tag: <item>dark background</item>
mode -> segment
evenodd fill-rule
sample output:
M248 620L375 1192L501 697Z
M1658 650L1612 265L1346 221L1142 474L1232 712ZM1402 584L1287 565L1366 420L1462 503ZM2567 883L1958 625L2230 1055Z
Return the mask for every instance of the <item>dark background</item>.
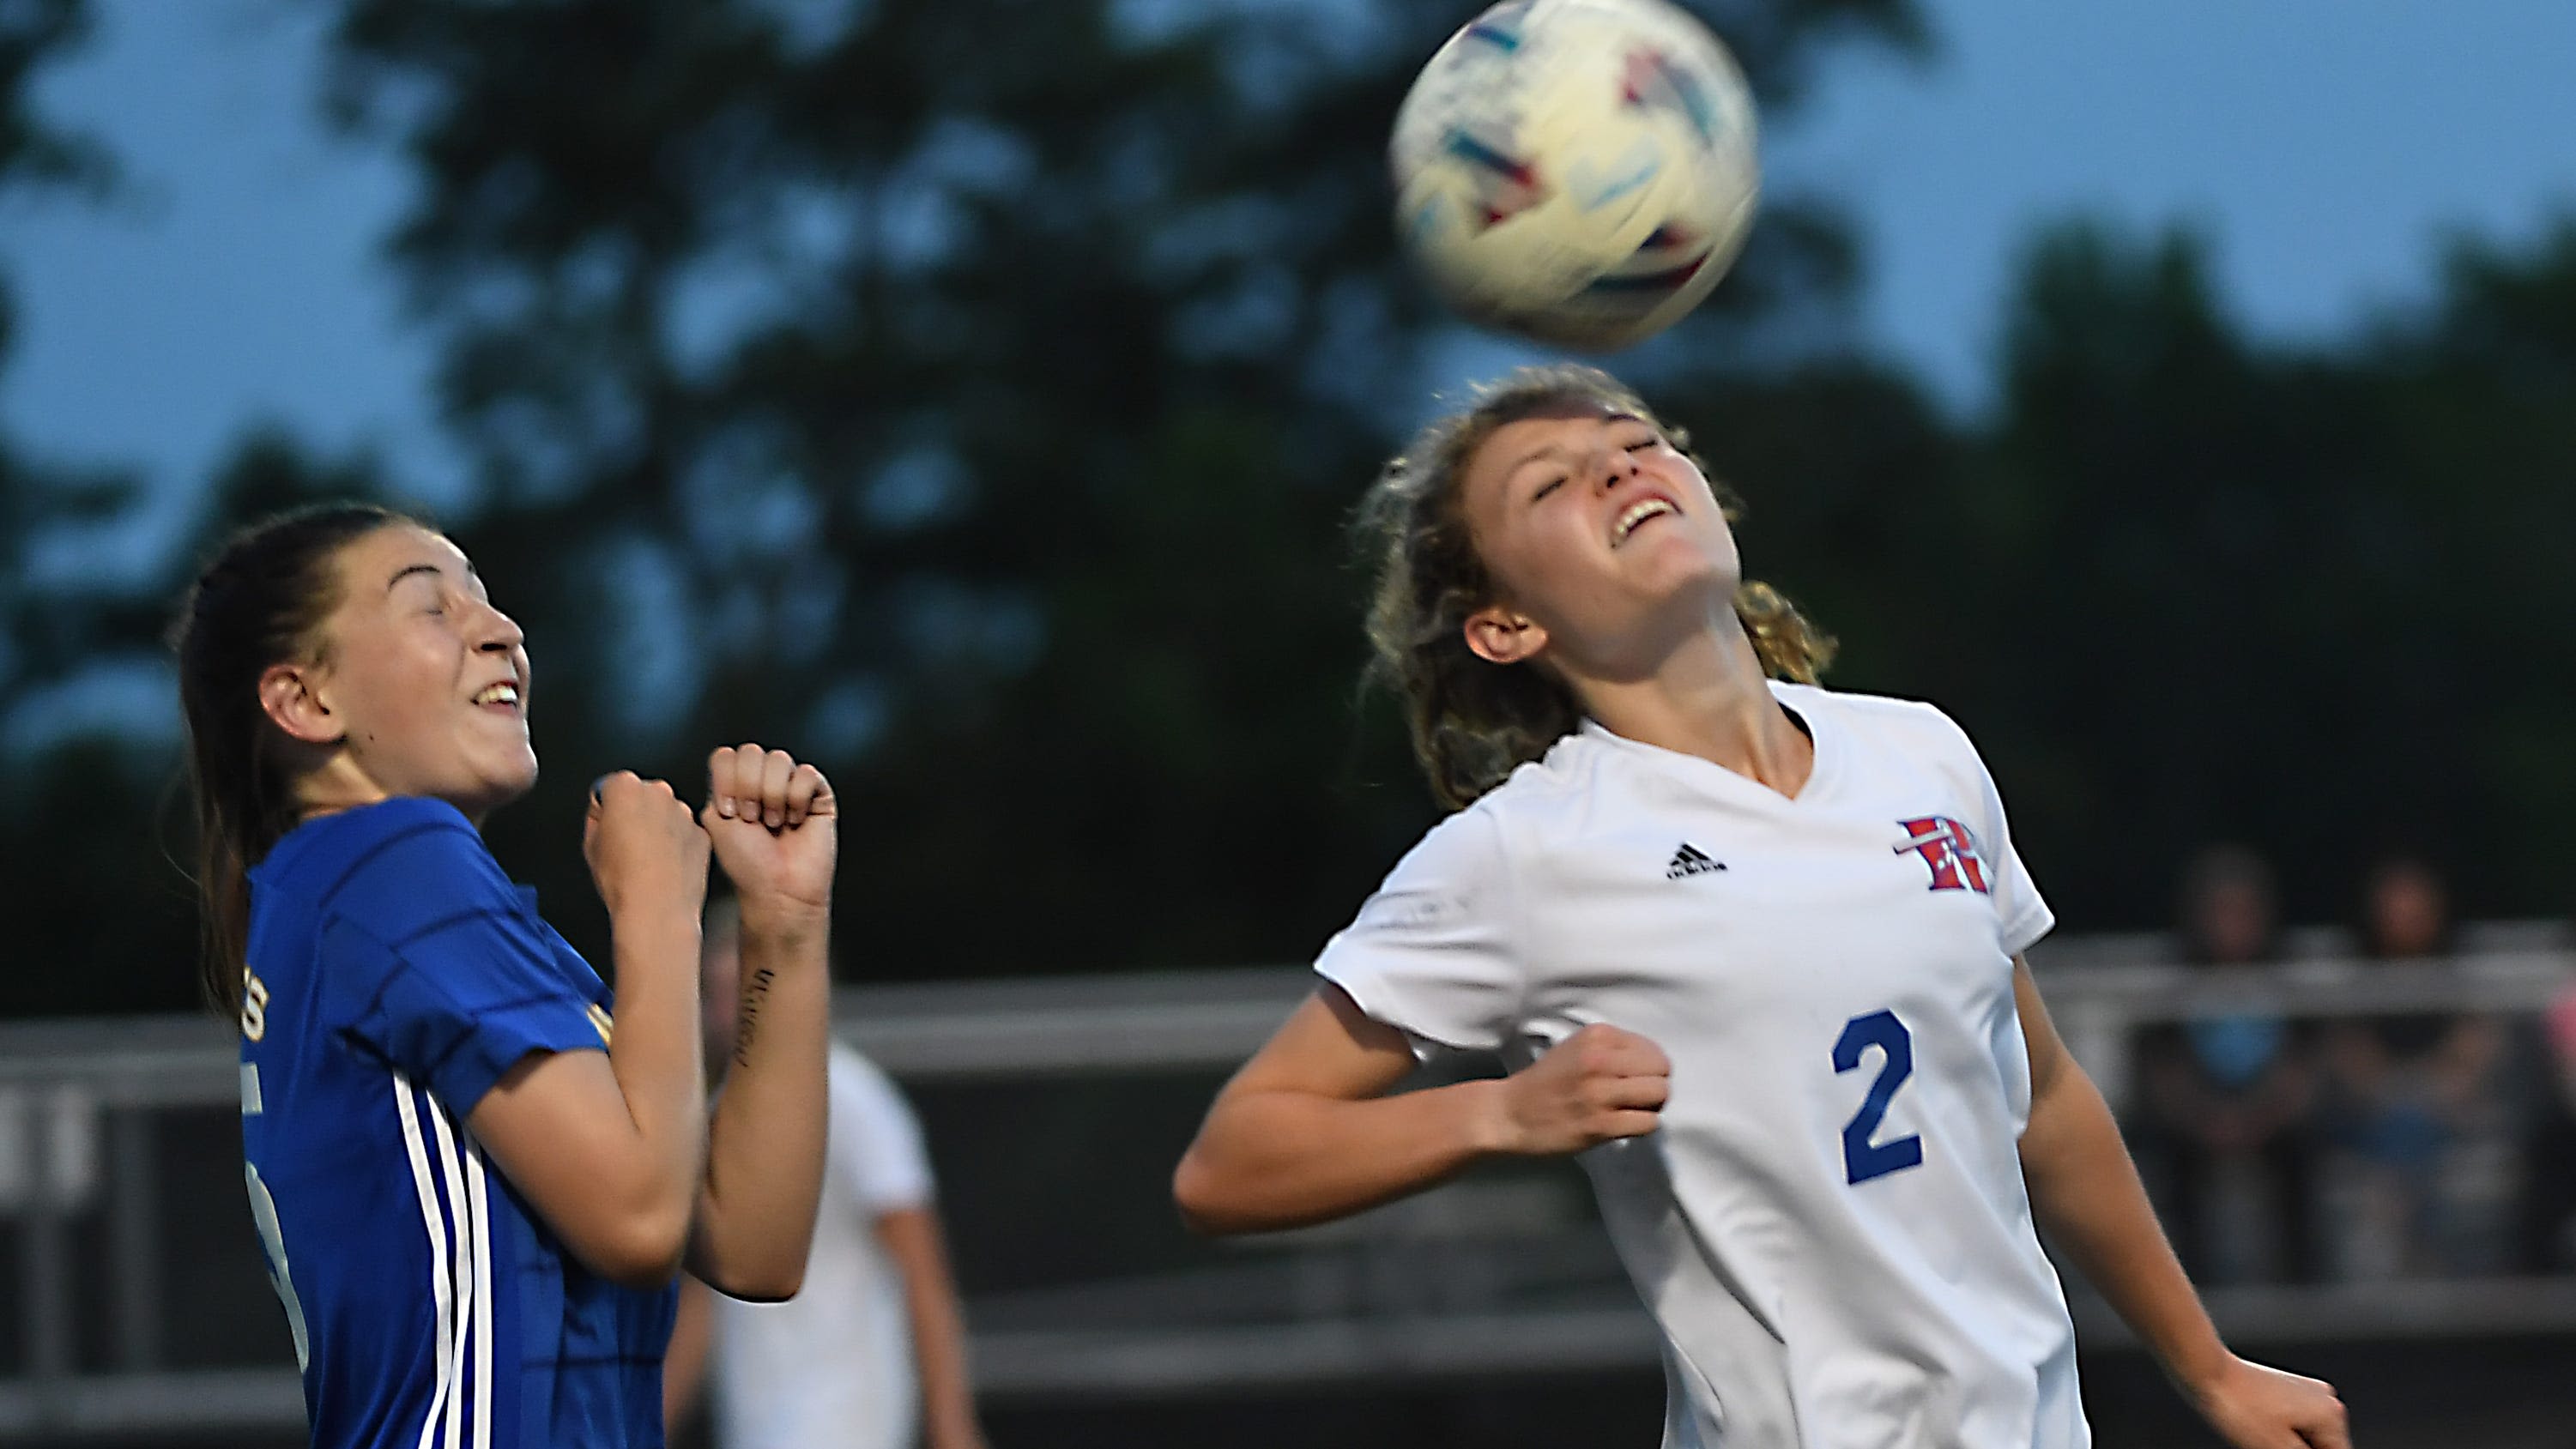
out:
M441 415L471 466L442 517L532 637L545 784L493 824L495 847L585 947L601 929L572 839L582 782L615 765L693 778L706 746L748 737L800 747L831 770L852 806L843 888L852 974L928 978L1302 959L1432 816L1384 704L1362 704L1346 509L1425 403L1412 357L1443 320L1392 256L1380 159L1385 122L1412 69L1459 17L1451 3L1381 3L1364 45L1257 6L1141 40L1088 0L886 0L822 43L787 37L764 6L709 0L528 4L344 0L319 87L338 123L405 156L419 190L389 253L439 357ZM1773 196L1742 264L1700 316L1613 364L1649 390L1750 502L1744 553L1842 636L1844 686L1934 698L1980 739L2061 916L2076 931L2161 923L2179 858L2210 837L2248 838L2280 863L2293 917L2340 917L2361 859L2400 840L2447 858L2464 915L2559 915L2569 903L2576 636L2564 622L2576 449L2576 221L2513 249L2456 241L2423 303L2327 346L2250 342L2215 299L2201 241L2072 219L2031 237L2005 307L1992 415L1956 422L1912 379L1836 340L1862 263L1828 196ZM191 1000L184 824L162 735L44 734L8 758L0 825L23 959L54 964L0 976L0 1013L179 1009ZM266 432L202 484L193 546L148 581L34 565L139 513L135 479L0 451L0 718L98 658L149 652L193 558L236 522L306 496L419 492L375 463ZM114 197L116 160L29 111L27 80L82 37L80 0L0 6L0 176L15 188ZM1903 0L1760 0L1715 12L1776 119L1832 53L1929 45ZM772 279L791 304L712 351L683 334L674 299L719 264ZM772 266L799 206L861 208L865 245Z
M418 191L386 254L438 356L438 407L467 472L436 487L277 429L254 435L195 490L189 542L144 576L43 565L141 525L149 499L136 476L54 463L0 436L0 723L101 659L149 657L196 558L240 522L310 497L427 495L531 641L545 782L489 834L574 941L603 961L604 927L574 847L584 781L623 766L693 784L708 746L748 738L792 747L830 770L846 802L840 970L855 980L1012 976L1303 960L1433 817L1387 703L1358 693L1360 571L1343 535L1357 493L1426 407L1419 356L1453 330L1393 256L1380 151L1397 96L1463 7L1381 0L1359 41L1260 6L1141 36L1100 0L880 0L818 40L746 0L310 0L335 26L319 91L336 126L402 156ZM2362 862L2395 845L2432 853L2468 918L2565 915L2576 864L2576 633L2568 619L2576 483L2576 215L2511 246L2462 237L2431 258L2420 300L2323 342L2256 341L2219 300L2202 236L2071 217L2032 233L1995 323L1993 408L1965 418L1848 334L1866 260L1830 194L1772 195L1748 251L1708 308L1617 360L1749 503L1744 555L1842 637L1841 686L1935 699L1978 738L2011 803L2017 840L2072 934L2165 924L2179 861L2210 839L2249 840L2277 864L2292 919L2343 917ZM0 1017L186 1011L195 999L186 827L164 734L110 729L0 733L0 864L14 903ZM1647 1374L1602 1374L1133 1405L991 1407L1000 1444L1646 1442L1661 1393ZM990 1156L1079 1156L1086 1122L1129 1129L1042 1233L1013 1230L1016 1199L953 1195L969 1294L1180 1261L1161 1178L1212 1083L1109 1101L1122 1089L926 1099L934 1135ZM2339 1378L2382 1435L2452 1429L2469 1446L2565 1353L2565 1338L2291 1346L2297 1366ZM0 186L53 205L114 204L119 158L37 113L29 83L84 40L83 0L0 0ZM1771 118L1793 116L1834 56L1938 53L1907 0L1736 0L1700 8L1738 52ZM242 1308L224 1346L270 1365L284 1348L239 1209L222 1112L168 1133L218 1206L171 1246L176 1289ZM2137 1354L2106 1351L2084 1369L2104 1448L2188 1443L2179 1403ZM773 290L767 320L709 347L683 314L712 271ZM798 217L816 206L862 217L856 246L800 255Z

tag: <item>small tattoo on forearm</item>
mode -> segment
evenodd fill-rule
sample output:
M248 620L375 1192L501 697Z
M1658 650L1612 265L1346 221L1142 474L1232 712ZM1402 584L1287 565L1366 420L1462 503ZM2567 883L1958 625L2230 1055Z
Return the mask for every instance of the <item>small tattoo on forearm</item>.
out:
M760 968L750 973L744 983L737 1040L733 1056L736 1066L747 1065L757 1033L760 1010L765 1003L775 972L769 968Z

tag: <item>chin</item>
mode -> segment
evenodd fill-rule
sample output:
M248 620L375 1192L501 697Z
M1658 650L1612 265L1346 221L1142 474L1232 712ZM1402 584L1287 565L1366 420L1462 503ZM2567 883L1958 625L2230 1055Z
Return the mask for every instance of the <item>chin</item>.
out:
M451 799L461 811L478 820L492 811L516 802L532 790L539 776L538 767L532 755L514 766L493 772L477 782L470 791L461 793L471 797Z
M1739 573L1730 560L1713 559L1695 550L1684 556L1678 549L1675 556L1653 578L1654 591L1663 601L1701 606L1712 603L1731 604L1739 583Z
M1730 597L1742 581L1741 559L1729 545L1714 545L1695 550L1690 566L1690 571L1695 580Z

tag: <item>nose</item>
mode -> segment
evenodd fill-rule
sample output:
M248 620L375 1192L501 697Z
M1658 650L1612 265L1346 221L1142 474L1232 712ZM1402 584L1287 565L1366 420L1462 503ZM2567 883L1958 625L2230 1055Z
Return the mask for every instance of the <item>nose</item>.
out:
M475 645L477 650L487 652L507 652L516 650L524 644L524 634L512 618L486 602L483 607Z
M1625 447L1605 446L1601 450L1601 457L1598 463L1600 490L1605 493L1613 490L1621 483L1638 475L1642 471L1637 457Z

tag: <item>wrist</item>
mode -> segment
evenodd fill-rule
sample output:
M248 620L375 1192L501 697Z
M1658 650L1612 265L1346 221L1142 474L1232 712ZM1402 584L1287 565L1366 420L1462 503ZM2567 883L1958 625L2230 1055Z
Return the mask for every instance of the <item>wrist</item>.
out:
M830 911L829 904L775 896L744 896L740 902L740 923L746 945L753 943L771 947L806 947L820 944L828 934Z
M1470 1155L1478 1158L1521 1154L1520 1135L1510 1109L1509 1079L1479 1079L1454 1086L1464 1105L1464 1138Z
M2183 1394L2196 1404L2205 1404L2221 1385L2239 1361L2214 1334L2184 1349L2163 1355L2166 1370Z
M667 936L684 934L693 942L701 929L702 903L689 900L680 892L647 892L622 895L605 902L613 934Z

